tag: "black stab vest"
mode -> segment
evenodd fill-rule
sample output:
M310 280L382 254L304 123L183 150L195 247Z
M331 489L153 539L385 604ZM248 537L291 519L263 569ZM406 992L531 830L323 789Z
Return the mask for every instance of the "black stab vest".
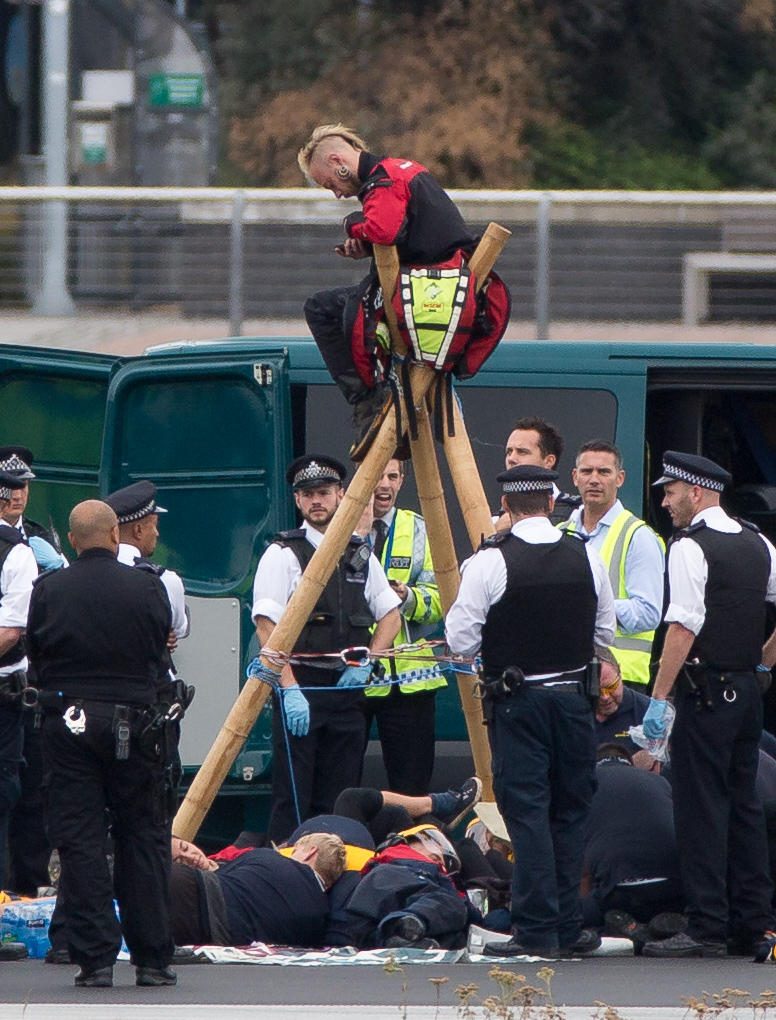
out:
M719 532L701 522L687 529L683 536L696 542L703 551L708 567L705 601L706 613L704 623L694 643L691 655L714 668L732 670L751 670L760 662L765 631L765 599L770 571L770 558L767 548L753 525L741 520L742 531L737 534Z
M590 661L593 651L597 598L593 576L583 541L574 534L566 534L556 543L530 544L510 533L496 544L504 559L507 571L506 589L501 599L490 607L483 627L481 652L486 676L499 676L507 666L519 666L526 675L560 673L581 668Z
M25 543L18 529L4 524L0 524L0 571L1 571L10 552L16 545ZM26 644L23 636L0 657L0 666L12 665L26 656ZM2 601L2 593L0 593L0 601Z
M292 651L299 653L339 651L350 646L369 645L371 638L370 627L375 622L365 596L365 588L369 567L369 561L359 569L351 566L350 559L358 544L351 541L320 596ZM301 664L294 664L293 672L300 685L328 685L332 683L331 670L343 667L337 660L321 659L319 667ZM279 533L275 543L293 550L303 573L314 554L316 548L309 542L303 528Z

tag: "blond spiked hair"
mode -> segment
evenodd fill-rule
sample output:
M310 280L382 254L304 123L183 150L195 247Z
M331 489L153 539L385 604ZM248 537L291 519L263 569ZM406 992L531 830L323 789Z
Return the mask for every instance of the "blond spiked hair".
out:
M308 141L300 149L297 156L298 165L305 177L309 177L309 169L317 148L328 138L337 138L342 140L357 152L367 151L367 146L363 139L352 129L341 123L333 124L320 125L314 129Z

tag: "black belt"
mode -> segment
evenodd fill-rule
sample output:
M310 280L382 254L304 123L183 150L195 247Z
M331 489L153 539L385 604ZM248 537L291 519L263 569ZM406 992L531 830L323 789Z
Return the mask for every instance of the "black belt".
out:
M581 693L583 689L584 669L582 669L558 675L559 676L538 680L532 680L526 679L524 682L526 687L554 690L561 692Z

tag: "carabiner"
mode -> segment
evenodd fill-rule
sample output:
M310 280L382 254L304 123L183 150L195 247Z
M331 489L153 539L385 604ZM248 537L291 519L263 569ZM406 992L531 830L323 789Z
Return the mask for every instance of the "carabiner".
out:
M364 666L369 665L371 658L370 649L366 646L352 646L342 650L340 654L340 658L346 666ZM357 653L360 658L354 658Z

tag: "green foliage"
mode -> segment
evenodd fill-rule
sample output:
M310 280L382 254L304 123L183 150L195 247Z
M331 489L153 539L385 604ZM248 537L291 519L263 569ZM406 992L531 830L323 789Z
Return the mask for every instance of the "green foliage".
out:
M647 147L633 140L612 141L574 124L566 122L553 127L531 126L523 136L528 145L533 169L533 186L537 188L562 189L712 190L720 187L720 179L705 161L690 154L672 149L670 145Z
M727 106L728 114L725 125L704 146L704 155L725 186L776 189L776 163L773 158L776 151L776 77L769 72L761 71L755 75L745 89L728 100Z

